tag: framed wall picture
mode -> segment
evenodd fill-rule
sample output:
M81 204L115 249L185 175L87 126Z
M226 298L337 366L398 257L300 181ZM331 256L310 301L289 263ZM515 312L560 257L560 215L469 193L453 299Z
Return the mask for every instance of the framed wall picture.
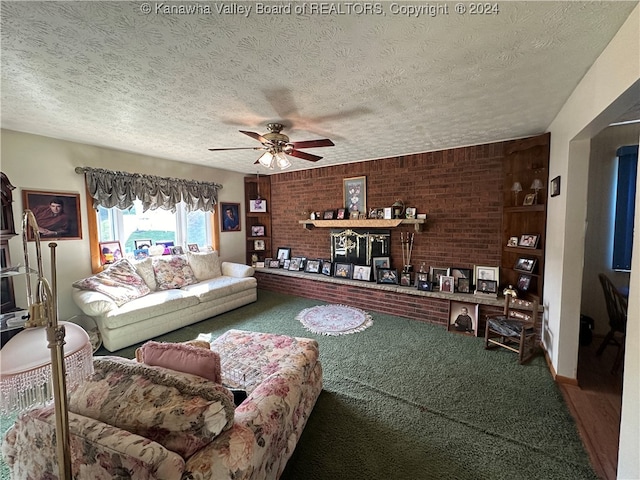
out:
M265 199L257 198L258 199L250 200L249 203L249 211L252 212L256 212L258 213L263 212L267 212L267 202Z
M398 275L397 270L389 268L379 268L378 271L377 283L382 284L398 284Z
M367 212L366 203L366 176L347 178L343 179L343 203L348 211Z
M351 278L351 264L341 263L336 262L334 268L334 277L344 278L349 279Z
M38 224L39 233L41 238L49 240L65 240L82 239L82 234L80 208L80 195L76 193L47 191L22 190L23 208L32 211ZM27 229L27 239L32 242L34 238L31 229Z
M561 178L562 177L558 176L554 178L553 178L550 183L550 196L553 197L557 196L560 194L561 184Z
M353 268L352 278L355 280L365 281L369 281L371 276L371 266L355 265Z
M107 265L112 264L124 257L121 246L119 241L108 241L106 242L99 242L100 260L101 265Z
M134 240L134 248L137 249L147 249L153 245L152 240L150 239L142 239L138 240Z
M478 336L478 317L479 305L472 303L455 301L451 301L449 308L449 316L448 331L474 336Z
M252 225L251 228L251 236L257 237L261 236L265 236L265 226L263 225Z
M534 269L536 263L536 259L526 258L522 257L518 258L514 266L514 270L527 273L532 273Z
M536 234L523 234L520 238L518 245L518 246L528 248L537 248L538 243L539 239L540 236Z
M254 240L254 250L257 251L264 251L265 249L265 241L261 239L256 239L258 240Z
M239 208L241 204L237 203L229 203L221 202L220 206L221 232L241 231L240 212Z

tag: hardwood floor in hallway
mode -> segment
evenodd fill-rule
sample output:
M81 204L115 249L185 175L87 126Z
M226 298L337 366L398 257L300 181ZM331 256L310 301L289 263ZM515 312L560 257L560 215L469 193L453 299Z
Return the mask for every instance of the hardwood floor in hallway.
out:
M579 351L578 372L578 380L579 386L560 384L565 400L575 420L585 447L590 457L593 468L602 480L616 480L618 449L622 399L623 367L616 373L610 373L618 348L614 346L607 346L602 355L598 358L595 353L602 339L596 337L590 346L581 346Z

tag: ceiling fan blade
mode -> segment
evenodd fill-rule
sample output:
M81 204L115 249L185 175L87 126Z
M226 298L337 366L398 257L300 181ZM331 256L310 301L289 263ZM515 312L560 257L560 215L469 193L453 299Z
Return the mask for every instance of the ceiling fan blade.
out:
M265 148L263 147L232 147L230 148L210 148L207 150L212 151L219 151L238 150L261 150Z
M240 130L240 132L251 137L252 138L264 144L271 144L271 142L261 135L257 133L248 131L244 131Z
M315 162L323 158L323 157L308 153L296 150L292 150L292 151L288 153L289 155L306 160Z
M291 142L294 148L307 148L326 147L336 145L329 139L317 139L319 140L299 141L295 142Z

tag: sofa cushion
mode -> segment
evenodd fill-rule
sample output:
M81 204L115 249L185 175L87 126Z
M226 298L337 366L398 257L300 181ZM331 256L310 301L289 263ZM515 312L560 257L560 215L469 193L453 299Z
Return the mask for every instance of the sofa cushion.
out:
M162 343L153 341L149 341L140 347L140 354L141 362L151 366L157 366L171 369L177 371L200 376L208 379L216 383L221 383L221 372L220 359L219 354L207 348L201 348L187 344L173 343Z
M187 260L193 271L198 281L201 281L216 278L222 275L220 260L216 251L210 252L188 252L186 253Z
M188 264L184 255L173 255L171 256L153 257L152 262L157 285L157 290L164 290L180 288L187 285L193 284L198 282L191 267Z
M217 278L204 281L185 287L183 290L195 296L202 302L215 301L223 297L247 290L256 288L257 280L253 277L246 277L242 278L221 276Z
M141 364L131 360L111 356L94 358L94 374L69 395L69 408L71 412L90 417L150 439L179 454L186 459L212 441L220 433L232 425L234 417L233 395L224 387L199 376L176 372L168 369Z
M152 292L157 289L157 285L155 277L155 273L153 267L153 263L152 258L148 257L143 260L139 261L134 261L134 266L137 272L143 279Z
M150 289L143 279L136 271L134 266L127 259L122 259L109 266L107 269L95 275L77 281L73 283L73 287L86 290L93 290L104 294L112 298L118 306L122 305L134 299L139 298L150 293Z

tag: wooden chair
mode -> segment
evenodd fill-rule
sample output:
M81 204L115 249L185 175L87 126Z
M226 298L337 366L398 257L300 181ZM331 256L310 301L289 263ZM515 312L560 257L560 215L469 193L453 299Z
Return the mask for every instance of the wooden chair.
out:
M618 346L618 352L611 372L616 373L622 363L626 330L627 316L627 307L628 303L626 298L622 296L618 290L608 277L604 274L599 274L599 279L603 289L609 320L610 330L603 340L596 353L597 357L602 354L606 346L612 344ZM616 339L616 333L621 333L622 337L620 341Z
M486 319L485 336L484 345L486 349L501 347L517 353L520 365L525 363L533 357L537 350L537 338L535 326L539 304L537 297L531 301L514 298L510 295L505 295L504 315Z

